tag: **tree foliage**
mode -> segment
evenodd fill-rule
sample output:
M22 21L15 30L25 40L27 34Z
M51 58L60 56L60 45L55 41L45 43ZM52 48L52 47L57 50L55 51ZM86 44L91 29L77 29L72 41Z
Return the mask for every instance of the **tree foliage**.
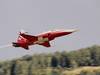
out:
M50 72L55 73L59 71L57 69L57 71L49 69L50 68L54 69L57 68L67 68L65 69L71 68L75 68L85 66L100 66L100 46L95 45L95 46L90 47L77 50L69 52L56 52L52 54L40 54L31 56L29 55L23 56L22 58L15 60L3 62L0 63L0 75L49 75L52 73ZM81 72L81 74L87 73L85 72ZM48 70L46 73L46 69L48 68Z

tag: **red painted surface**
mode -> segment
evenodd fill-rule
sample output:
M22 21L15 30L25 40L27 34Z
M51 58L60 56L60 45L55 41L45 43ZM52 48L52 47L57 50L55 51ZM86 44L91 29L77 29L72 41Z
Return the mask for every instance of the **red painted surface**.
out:
M25 33L22 33L20 32L19 36L16 42L13 42L13 46L16 47L21 47L25 49L29 49L29 46L32 45L39 44L37 45L42 45L46 47L50 47L50 45L49 41L50 41L58 37L64 36L72 33L76 31L77 30L67 30L65 31L59 30L57 31L53 31L42 33L36 36L29 35Z

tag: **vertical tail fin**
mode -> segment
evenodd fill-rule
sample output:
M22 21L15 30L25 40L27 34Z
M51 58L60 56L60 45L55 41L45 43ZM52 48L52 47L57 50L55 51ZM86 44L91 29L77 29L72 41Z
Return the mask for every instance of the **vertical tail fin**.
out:
M21 29L19 33L20 34L28 33L24 30L22 29Z

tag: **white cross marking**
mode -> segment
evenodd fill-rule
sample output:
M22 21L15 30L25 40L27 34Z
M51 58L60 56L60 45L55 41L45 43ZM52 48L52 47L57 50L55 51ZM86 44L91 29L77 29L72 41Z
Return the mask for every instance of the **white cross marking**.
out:
M41 44L47 41L49 41L49 39L48 38L38 37L38 41L37 41L33 43L37 43Z

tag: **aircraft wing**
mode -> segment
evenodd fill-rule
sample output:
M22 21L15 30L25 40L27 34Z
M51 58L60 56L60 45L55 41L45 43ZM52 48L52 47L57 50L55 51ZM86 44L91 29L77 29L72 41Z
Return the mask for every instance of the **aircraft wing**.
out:
M51 46L49 42L45 42L41 44L38 44L44 46L46 47L50 47Z

